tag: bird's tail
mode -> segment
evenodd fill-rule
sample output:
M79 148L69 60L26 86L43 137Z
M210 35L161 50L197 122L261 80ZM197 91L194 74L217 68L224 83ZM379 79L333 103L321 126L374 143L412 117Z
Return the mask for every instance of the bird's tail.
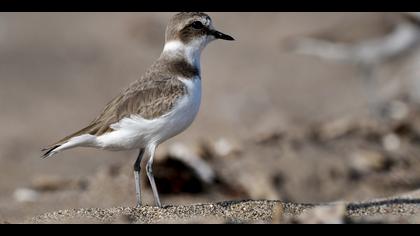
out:
M68 136L53 144L47 147L42 149L43 154L41 158L45 159L51 157L60 152L71 148L83 146L88 147L86 146L91 146L96 140L96 136L94 135L89 134L90 129L92 128L93 124L92 124L87 127L73 134Z
M61 146L62 145L56 145L51 147L45 148L44 149L43 147L42 152L44 152L41 157L43 159L50 157L56 154L57 152L53 150L55 150Z
M64 142L60 144L57 144L47 148L43 149L44 153L42 156L43 159L50 157L62 151L73 148L78 147L89 147L93 146L96 142L96 136L88 134L84 134L82 135L73 137Z

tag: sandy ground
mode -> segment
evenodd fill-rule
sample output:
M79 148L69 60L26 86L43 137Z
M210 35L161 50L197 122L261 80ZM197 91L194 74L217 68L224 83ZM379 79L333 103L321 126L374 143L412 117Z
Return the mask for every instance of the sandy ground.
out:
M83 209L63 210L45 214L29 219L24 223L40 224L87 223L99 224L160 224L187 223L194 224L247 223L283 224L287 223L302 224L321 224L366 223L407 223L416 224L420 223L419 211L420 207L420 201L411 197L400 197L396 198L357 203L347 203L343 202L326 204L308 204L286 203L278 201L230 201L208 204L203 204L172 206L166 206L162 208L146 206L137 208L123 207L107 209Z
M132 81L136 80L161 52L165 25L172 13L0 13L0 131L0 222L22 222L38 215L65 209L102 209L104 215L133 215L135 222L154 222L159 215L177 211L192 211L199 215L214 206L217 211L234 213L230 204L217 202L247 199L261 199L314 204L340 201L357 202L396 196L420 188L420 151L418 147L420 132L419 107L414 95L419 94L411 74L417 67L412 64L419 50L412 50L410 54L378 66L374 91L369 88L355 65L340 64L287 51L287 43L299 36L320 35L331 39L352 42L378 37L389 31L393 16L385 13L211 13L217 28L235 37L235 42L215 42L204 51L202 60L203 103L197 119L188 131L159 147L155 170L163 201L168 205L183 205L159 210L152 208L134 209L134 187L132 169L136 151L114 153L87 149L70 150L52 159L40 160L40 148L82 127L98 114L105 104ZM382 118L374 117L369 112L369 94L381 94ZM240 202L259 212L282 202ZM191 163L202 163L210 169L211 179L206 179ZM146 181L144 200L148 205L154 203ZM174 154L170 149L177 145L184 145L187 154ZM69 211L64 214L95 215L95 210ZM272 218L268 211L258 219L268 223ZM231 219L223 216L218 222Z

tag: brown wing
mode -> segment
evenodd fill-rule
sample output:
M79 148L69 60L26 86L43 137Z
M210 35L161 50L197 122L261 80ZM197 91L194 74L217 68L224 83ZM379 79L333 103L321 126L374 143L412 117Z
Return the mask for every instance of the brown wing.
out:
M138 115L146 119L152 119L168 113L173 107L179 98L187 93L187 90L184 84L176 78L167 78L165 79L142 80L137 81L121 94L108 103L102 113L85 128L75 133L64 138L51 146L51 147L62 144L73 137L79 136L85 134L97 135L98 136L113 131L110 127L111 125L116 123L120 120L131 115Z

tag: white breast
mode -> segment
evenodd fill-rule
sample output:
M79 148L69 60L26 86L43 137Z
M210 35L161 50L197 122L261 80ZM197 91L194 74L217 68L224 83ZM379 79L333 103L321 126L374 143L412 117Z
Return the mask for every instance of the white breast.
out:
M152 143L157 144L157 145L180 133L190 126L194 120L199 110L201 101L201 79L197 77L193 79L178 78L187 86L187 94L177 102L171 112L159 118L151 120L147 120L139 116L133 116L126 118L111 126L115 131L108 133L97 138L97 146L104 149L113 150L125 150L143 148Z
M187 87L187 95L178 102L170 113L166 115L165 119L166 123L165 127L170 129L175 135L181 132L190 126L194 120L199 110L201 102L201 79L198 77L194 79L185 79L179 78Z

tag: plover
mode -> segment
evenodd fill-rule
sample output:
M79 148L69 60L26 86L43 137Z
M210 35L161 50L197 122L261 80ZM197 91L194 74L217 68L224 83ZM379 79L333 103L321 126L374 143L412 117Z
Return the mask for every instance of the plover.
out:
M152 171L153 160L156 148L162 143L180 133L190 126L198 113L201 101L201 90L200 59L201 53L207 44L217 39L233 41L233 38L214 29L211 18L206 13L192 12L182 12L172 17L166 29L165 44L162 54L140 79L134 82L125 90L108 103L103 112L86 127L77 132L66 137L44 149L43 159L65 150L78 147L87 147L115 151L139 149L139 153L134 165L134 171L137 206L141 206L141 187L140 180L141 162L144 156L148 157L146 171L153 193L156 205L161 208L161 204Z

